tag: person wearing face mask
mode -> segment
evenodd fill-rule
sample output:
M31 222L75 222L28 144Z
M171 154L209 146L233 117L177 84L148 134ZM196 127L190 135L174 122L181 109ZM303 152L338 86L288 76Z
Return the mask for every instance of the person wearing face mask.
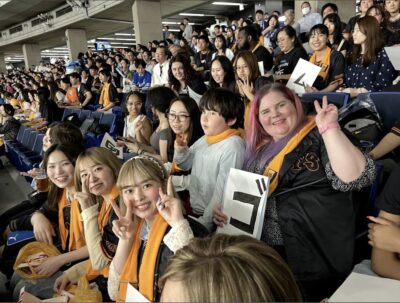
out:
M302 42L306 42L307 41L306 36L307 34L314 25L323 23L322 22L322 16L318 13L314 13L311 11L311 7L310 2L306 1L301 4L302 17L298 20L298 22L300 26L300 37Z

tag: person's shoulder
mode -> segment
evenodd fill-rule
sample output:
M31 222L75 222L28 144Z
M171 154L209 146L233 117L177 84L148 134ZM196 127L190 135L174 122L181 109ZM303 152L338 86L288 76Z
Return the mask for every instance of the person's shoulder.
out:
M245 142L243 138L239 135L233 135L219 142L223 143L223 145L235 146L239 147L243 147L245 146Z
M331 54L331 61L343 60L343 62L345 58L344 57L342 53L336 50L332 49Z

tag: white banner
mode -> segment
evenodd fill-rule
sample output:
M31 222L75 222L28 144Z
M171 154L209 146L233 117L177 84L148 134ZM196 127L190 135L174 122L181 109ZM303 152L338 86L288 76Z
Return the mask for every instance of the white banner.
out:
M286 86L291 89L295 91L299 95L305 94L305 87L308 86L312 87L321 69L322 68L309 62L303 59L300 59L297 64Z
M116 141L108 134L110 133L105 133L105 134L102 140L100 147L103 147L108 149L112 151L118 158L123 159L123 149L122 147L118 147Z
M260 239L264 220L269 184L269 178L261 175L252 173L237 169L231 168L225 188L223 202L223 211L228 217L228 223L221 228L219 226L216 233L221 233L237 235L242 234L248 235L258 239Z

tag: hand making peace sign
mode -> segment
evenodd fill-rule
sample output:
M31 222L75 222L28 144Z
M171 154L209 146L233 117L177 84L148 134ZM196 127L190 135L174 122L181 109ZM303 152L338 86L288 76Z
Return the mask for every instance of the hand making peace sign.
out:
M159 194L160 198L157 202L157 208L159 212L171 227L173 227L177 224L184 219L182 212L182 208L181 201L174 196L174 190L172 182L172 177L170 176L167 183L167 193L166 195L161 187L159 189Z
M127 204L127 209L125 215L123 215L121 210L116 201L118 201L113 199L112 201L111 199L111 204L114 210L118 217L118 220L114 220L112 223L113 226L112 229L115 235L120 239L126 240L131 239L134 235L134 226L132 216L132 208L131 204Z

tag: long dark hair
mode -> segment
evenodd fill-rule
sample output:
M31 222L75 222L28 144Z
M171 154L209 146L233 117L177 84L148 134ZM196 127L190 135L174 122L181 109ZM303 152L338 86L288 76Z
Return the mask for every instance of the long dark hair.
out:
M376 56L382 49L384 44L379 24L375 17L370 16L366 16L357 20L356 24L357 23L361 32L366 36L364 55L361 54L361 45L354 44L351 54L347 57L347 63L350 65L354 64L361 56L363 66L365 67L369 66L372 62L376 60Z
M184 95L180 95L172 100L170 104L170 108L174 103L179 101L182 102L189 114L191 123L190 124L188 145L189 147L197 141L201 137L205 134L201 126L200 119L201 113L199 108L195 100L189 97ZM176 134L172 131L173 140L175 142Z
M172 64L176 62L179 62L183 64L184 76L184 80L186 84L189 84L196 77L196 73L192 66L191 65L190 60L187 55L186 55L182 53L178 53L175 57L173 57L170 59L168 75L169 77L169 82L170 86L174 88L177 92L179 92L181 88L181 84L174 76L172 72Z
M80 153L84 150L83 146L79 145L71 144L54 144L48 148L44 156L44 168L47 170L48 163L50 155L55 151L59 151L63 153L71 163L75 166L75 163ZM48 201L51 208L57 211L58 207L58 203L61 198L64 189L59 188L53 183L50 180L49 182Z
M235 83L235 74L233 66L231 61L225 56L216 56L212 61L210 66L212 67L212 65L215 61L219 61L223 70L224 70L225 74L223 83L222 87L229 88L233 84L231 83ZM218 83L217 84L213 77L210 77L210 87L214 88L219 87L220 87Z
M339 18L338 14L333 13L328 15L323 19L323 25L325 22L325 20L327 20L332 23L334 24L335 30L334 28L333 39L333 44L340 44L343 38L342 37L342 32L341 28L342 26L340 16ZM328 35L329 37L329 32Z

